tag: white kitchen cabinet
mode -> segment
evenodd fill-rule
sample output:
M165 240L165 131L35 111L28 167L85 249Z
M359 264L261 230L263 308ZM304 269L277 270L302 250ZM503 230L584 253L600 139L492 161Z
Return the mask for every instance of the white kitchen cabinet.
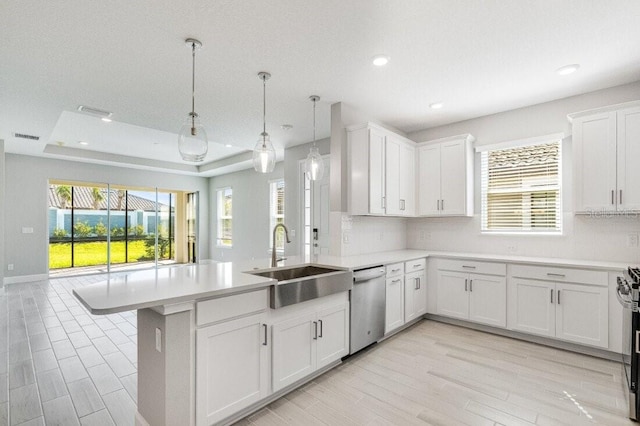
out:
M272 384L274 392L284 388L300 380L321 368L347 355L349 351L349 337L348 333L349 325L349 306L346 302L337 305L310 312L275 323L272 327L273 348L272 357Z
M423 270L405 275L405 279L404 284L405 288L404 303L404 322L406 323L425 314L427 305L427 299L426 272Z
M369 123L348 129L348 188L349 212L353 215L374 215L413 216L415 212L415 143L384 128Z
M640 210L640 189L637 184L640 174L640 170L632 164L640 154L640 144L636 143L640 136L640 103L634 102L625 104L572 114L568 115L572 123L572 135L574 163L574 209L576 213L618 213Z
M265 312L246 317L232 320L200 328L196 332L196 424L201 425L211 425L243 409L267 396L269 392L268 380L269 376L268 351L268 329Z
M472 148L473 136L467 134L433 141L425 142L418 145L418 216L471 216L473 212L473 153Z
M509 328L529 333L552 337L572 342L605 348L609 347L608 330L608 278L606 272L560 268L549 268L537 266L514 266L511 271L510 284L510 304L513 308L510 314Z
M507 302L506 281L506 265L494 263L472 262L453 260L443 260L438 263L437 286L437 305L436 312L441 315L468 320L498 327L506 327L506 306Z
M385 334L386 334L396 329L404 324L404 276L398 276L386 279L386 297Z
M317 317L318 327L317 350L317 369L321 368L345 356L349 353L349 313L348 304L344 304L325 309L319 312Z

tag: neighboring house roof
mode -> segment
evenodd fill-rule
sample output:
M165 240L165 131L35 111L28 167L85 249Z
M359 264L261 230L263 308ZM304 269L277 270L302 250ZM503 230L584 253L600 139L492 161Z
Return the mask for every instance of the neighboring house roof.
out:
M77 186L73 186L73 203L75 208L82 209L94 209L93 187ZM110 197L107 197L108 188L99 188L104 199L99 203L99 210L107 210L107 199L110 199L110 210L125 210L125 199L123 199L119 208L119 197L118 190L112 189ZM155 202L132 194L128 194L128 204L127 206L129 211L141 210L146 211L155 211ZM63 203L56 190L56 186L50 184L49 191L49 198L48 196L49 207L62 208ZM158 203L158 209L160 210L164 207L168 207L166 204ZM65 208L71 208L70 200Z

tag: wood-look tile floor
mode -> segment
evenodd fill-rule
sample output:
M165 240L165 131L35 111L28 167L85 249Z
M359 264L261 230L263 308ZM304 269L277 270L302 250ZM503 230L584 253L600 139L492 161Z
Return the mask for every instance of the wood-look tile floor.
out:
M620 363L608 361L431 321L422 321L406 331L349 359L343 364L238 423L242 425L456 425L460 424L475 425L627 425L635 424L627 419L627 404ZM91 316L71 294L71 289L105 280L105 275L59 278L40 282L8 285L4 296L0 296L0 425L133 425L137 392L137 372L136 312L103 316Z

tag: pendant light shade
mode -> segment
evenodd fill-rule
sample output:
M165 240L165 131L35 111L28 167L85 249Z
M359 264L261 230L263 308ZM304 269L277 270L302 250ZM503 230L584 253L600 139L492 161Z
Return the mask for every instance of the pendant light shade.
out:
M178 142L178 148L182 158L186 161L197 162L203 161L207 154L208 150L208 141L206 132L199 119L198 115L195 111L195 51L202 47L202 42L190 38L185 40L185 44L192 50L192 109L180 130Z
M305 174L308 179L312 181L321 180L324 175L324 167L323 160L316 145L316 103L320 100L319 96L312 95L309 99L313 102L313 144L305 161Z
M266 72L261 72L257 75L263 82L263 131L260 135L260 138L255 145L253 153L253 165L255 170L260 173L270 173L275 169L276 155L275 149L266 130L266 81L272 76Z

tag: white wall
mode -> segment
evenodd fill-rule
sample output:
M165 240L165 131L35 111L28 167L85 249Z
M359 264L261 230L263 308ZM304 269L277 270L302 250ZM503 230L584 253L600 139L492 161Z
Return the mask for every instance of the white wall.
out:
M229 261L258 258L266 258L270 256L269 247L269 235L270 231L269 214L269 181L284 178L284 167L283 162L278 162L273 172L269 174L257 173L253 168L241 171L213 177L209 179L211 223L210 244L210 258L220 261ZM216 246L217 230L217 203L216 190L229 186L233 189L232 200L232 235L233 247L229 248ZM289 254L289 248L285 246L285 253ZM287 214L285 206L285 221Z
M0 138L0 295L2 295L4 283L4 272L6 268L5 263L5 246L6 244L4 228L4 206L6 205L5 200L5 160L4 141Z
M341 244L341 255L345 256L358 255L377 252L395 250L399 250L407 248L407 218L358 216L351 216L344 214L342 217L342 238L336 237Z
M572 166L572 142L569 136L562 143L563 167L563 236L510 236L484 235L480 233L480 153L475 156L474 216L470 218L424 218L410 219L407 227L408 231L407 244L409 248L436 250L502 254L615 261L637 264L640 260L640 248L627 247L627 235L640 233L640 221L637 215L627 217L615 216L591 218L573 215ZM466 121L413 133L408 136L415 141L426 141L469 132L476 137L478 145L514 140L561 132L572 132L566 117L569 113L640 99L640 81L632 84L625 85Z
M5 244L12 249L6 251L4 259L5 264L14 263L14 271L5 271L5 278L48 274L48 180L53 179L82 182L108 183L110 184L195 192L200 193L199 218L199 258L208 258L209 218L208 179L203 178L76 162L11 154L7 154L5 176L5 203L2 204L5 217ZM35 231L30 234L22 234L22 227L31 227Z

